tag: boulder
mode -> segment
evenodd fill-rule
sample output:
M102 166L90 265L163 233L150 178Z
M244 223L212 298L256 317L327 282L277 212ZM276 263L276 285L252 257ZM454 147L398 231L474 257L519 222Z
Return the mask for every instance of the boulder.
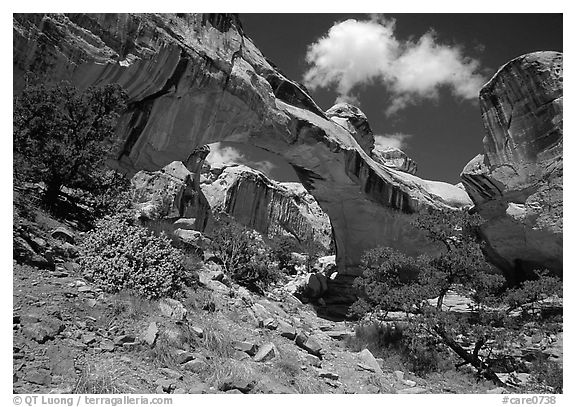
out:
M160 310L163 315L172 319L178 322L182 321L186 319L187 311L181 302L177 300L169 298L164 298L160 300L159 305Z
M150 346L154 346L155 343L159 332L156 322L151 322L148 327L143 336L143 341L149 345Z
M365 349L358 353L358 357L362 365L368 367L367 371L368 370L372 371L379 374L382 374L383 372L379 364L376 360L373 355L368 349Z
M357 107L345 102L336 104L326 111L326 116L349 131L360 146L366 153L370 154L374 146L374 137L366 115Z
M461 176L463 184L474 203L474 208L486 221L481 227L483 236L487 243L486 253L491 261L502 269L510 280L517 281L527 278L534 269L547 269L557 275L562 275L563 263L563 55L557 52L537 52L519 57L504 65L480 91L480 103L486 135L483 140L484 152L470 161L463 170Z
M201 189L207 200L213 212L225 213L233 217L237 222L254 229L263 235L271 238L280 235L296 235L301 241L313 240L328 250L332 239L332 232L329 219L312 195L300 183L288 182L278 182L270 179L262 172L243 165L234 165L224 166L220 163L218 171L201 183ZM206 171L212 171L214 167L206 166Z
M309 353L320 358L322 357L321 353L322 347L317 340L303 333L298 333L296 337L296 345L305 350Z
M376 162L385 166L389 167L411 174L415 174L417 170L417 164L400 149L393 147L389 147L375 146L371 152L371 156L374 160Z
M194 176L181 161L174 161L157 171L140 171L131 178L132 199L138 218L146 220L154 220L183 217L188 218L194 217L198 226L204 224L208 217L208 207L206 201L198 187L194 182Z
M257 354L256 352L253 359L255 362L264 362L272 359L277 356L278 356L278 351L274 344L272 343L267 343L259 347Z

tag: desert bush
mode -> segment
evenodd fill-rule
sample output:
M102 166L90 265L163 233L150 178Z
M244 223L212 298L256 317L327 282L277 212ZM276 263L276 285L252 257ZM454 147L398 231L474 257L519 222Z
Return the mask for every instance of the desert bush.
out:
M81 256L80 263L83 268L85 276L109 292L115 292L125 289L131 290L141 296L151 299L167 296L177 296L182 288L184 276L184 268L182 254L170 245L170 241L164 236L154 236L150 231L131 222L130 217L123 214L102 219L93 231L88 232L80 247Z
M282 276L272 258L270 251L256 233L239 224L230 218L221 216L214 221L218 224L213 230L211 236L212 241L211 246L215 254L222 260L225 272L231 279L251 290L261 293L269 286L279 280Z
M36 182L43 181L47 187L45 196L48 203L55 203L62 186L91 190L100 183L105 161L116 149L119 141L115 135L115 126L120 113L126 108L127 94L117 85L109 85L97 88L93 86L84 91L64 82L53 86L41 85L30 85L14 98L13 120L14 158L17 164L17 178Z

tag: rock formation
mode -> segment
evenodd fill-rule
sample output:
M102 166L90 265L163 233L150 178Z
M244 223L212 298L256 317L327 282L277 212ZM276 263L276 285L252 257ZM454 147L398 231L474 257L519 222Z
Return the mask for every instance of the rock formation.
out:
M401 150L394 147L387 147L375 146L371 153L372 158L378 163L385 165L410 174L415 174L417 170L417 163L409 157Z
M202 175L200 187L208 202L213 212L223 212L232 216L240 223L270 237L277 235L291 235L302 241L311 239L321 244L325 249L329 249L332 237L331 227L329 218L322 210L314 198L298 183L280 183L269 179L261 172L243 165L213 166L208 165Z
M372 131L366 116L359 108L348 103L338 103L326 111L326 116L349 131L360 146L366 153L370 154L374 146L374 139Z
M516 58L502 67L480 92L480 102L486 135L483 140L484 154L478 155L467 164L461 175L463 183L477 210L487 220L481 229L488 244L487 253L493 262L505 271L512 280L524 278L534 268L546 268L558 275L562 275L563 167L563 79L562 54L557 52L537 52Z
M14 15L14 92L23 87L25 71L33 71L46 81L66 79L82 87L115 82L126 88L131 104L119 123L118 133L126 141L116 160L117 166L132 174L139 170L157 170L176 160L185 161L196 147L218 141L232 141L249 144L277 154L293 166L303 184L331 219L340 274L357 275L359 260L364 251L379 245L396 247L412 255L437 249L410 225L409 215L425 207L456 209L472 205L466 192L452 185L425 180L377 163L369 155L369 142L360 144L348 130L328 118L301 86L285 77L265 58L244 33L238 18L233 15L189 15L87 14L49 15Z

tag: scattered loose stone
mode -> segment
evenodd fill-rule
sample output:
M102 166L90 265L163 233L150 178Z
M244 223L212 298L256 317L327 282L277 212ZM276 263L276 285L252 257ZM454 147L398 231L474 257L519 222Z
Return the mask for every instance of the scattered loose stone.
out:
M54 230L51 232L51 236L56 239L60 239L71 244L73 244L75 240L74 233L67 229L63 227L58 227L58 228Z
M172 319L178 322L186 319L187 311L181 302L177 300L168 298L165 298L160 301L159 306L161 311L163 315Z
M194 373L199 373L205 370L206 368L206 362L200 359L194 359L183 364L182 366L184 370L190 371Z
M204 332L202 328L194 326L193 326L189 329L200 338L202 338L204 334Z
M183 377L183 375L179 372L175 370L168 368L160 368L159 371L170 378L174 380L181 380Z
M187 393L185 389L181 388L178 388L174 390L173 394L185 394Z
M359 365L360 365L364 366L369 368L365 370L369 370L379 374L383 373L381 368L371 352L367 349L360 351L358 355L361 361Z
M258 351L254 357L254 361L259 362L264 362L269 360L275 357L278 353L277 349L273 343L266 343L260 347Z
M281 320L279 322L278 320L278 325L277 329L280 335L281 336L291 340L294 340L296 336L296 331L294 327L285 322Z
M414 381L410 380L405 380L404 379L403 384L408 386L411 387L417 386L415 385L418 384Z
M320 344L314 339L300 332L296 337L296 343L297 345L311 354L317 356L321 358L321 353L322 348Z
M232 343L232 347L237 350L244 352L251 356L255 356L257 349L257 345L254 344L249 342L237 341L233 341Z
M254 387L254 382L250 380L243 378L242 379L238 378L234 378L226 381L221 385L220 389L223 391L228 392L231 390L236 390L240 392L245 394L250 392Z
M82 334L82 342L87 345L89 345L95 343L97 339L95 334L92 333Z
M51 384L52 378L47 370L38 370L30 371L25 375L24 380L28 382L36 384L45 386Z
M247 353L237 350L234 350L232 357L233 358L236 360L241 361L247 359L251 358L250 357Z
M151 322L146 331L143 337L143 341L149 345L150 346L154 346L156 340L159 332L156 322Z
M195 354L186 351L182 351L177 354L176 358L176 362L179 364L184 364L195 359L196 358Z
M132 335L126 334L125 335L121 335L115 338L114 343L115 345L120 346L121 346L128 343L134 343L136 342L136 338Z
M332 380L337 380L339 379L339 375L333 372L323 370L319 372L319 377L324 378L326 378Z
M266 328L272 330L276 330L278 327L278 321L277 321L273 318L268 318L264 320L263 323L264 328Z

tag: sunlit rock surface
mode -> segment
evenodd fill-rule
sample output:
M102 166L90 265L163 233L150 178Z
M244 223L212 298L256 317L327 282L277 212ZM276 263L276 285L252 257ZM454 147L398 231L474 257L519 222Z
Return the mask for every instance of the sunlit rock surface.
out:
M329 119L299 84L287 78L263 56L244 32L238 18L234 15L214 14L191 15L187 14L158 15L150 14L88 14L46 15L14 15L14 88L17 93L24 84L24 71L33 71L45 80L66 79L82 87L116 82L125 88L130 98L129 110L121 118L118 133L126 142L117 157L116 166L131 174L139 170L157 170L176 160L185 162L197 147L220 141L245 143L277 154L293 166L302 184L317 201L332 223L340 275L356 275L360 258L365 250L381 245L396 247L411 255L437 250L424 236L410 225L410 214L427 207L456 209L472 205L466 192L450 184L423 180L413 175L376 163L369 155L368 143L359 143L349 130Z
M300 183L280 183L269 179L261 172L242 165L225 165L223 166L207 166L201 179L200 187L207 199L213 212L223 212L233 217L240 223L256 230L261 233L270 237L281 235L290 235L296 237L299 241L313 240L321 244L325 249L329 249L332 236L330 221L328 217L322 210L316 201L304 188Z
M461 174L462 180L478 211L487 220L482 229L488 246L488 253L493 262L505 270L511 279L520 279L527 276L534 268L546 268L558 275L562 275L563 209L563 81L562 54L557 52L537 52L519 57L504 65L480 92L480 102L486 134L483 140L485 152L470 161Z

